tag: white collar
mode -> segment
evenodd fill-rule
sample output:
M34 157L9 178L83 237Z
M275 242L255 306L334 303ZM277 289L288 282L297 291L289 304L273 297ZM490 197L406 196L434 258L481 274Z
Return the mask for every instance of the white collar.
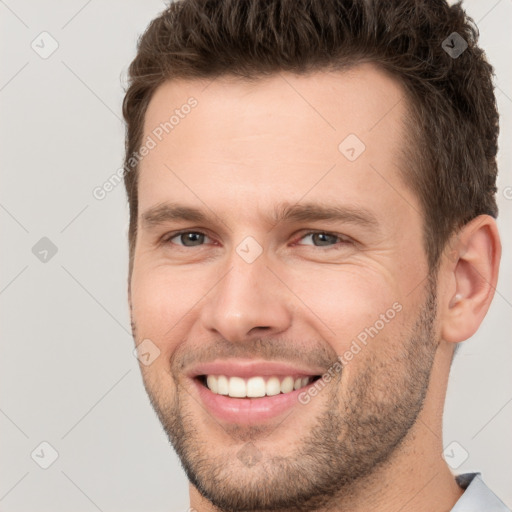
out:
M456 476L457 484L465 491L450 512L512 512L487 486L480 477L480 473L467 473Z

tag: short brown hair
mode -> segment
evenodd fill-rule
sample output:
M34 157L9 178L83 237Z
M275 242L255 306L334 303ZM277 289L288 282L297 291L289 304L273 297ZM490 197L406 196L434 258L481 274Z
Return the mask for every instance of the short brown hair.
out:
M137 55L129 67L128 86L123 104L123 113L126 123L125 183L130 209L129 243L131 275L137 231L138 199L137 195L138 165L130 165L130 157L141 146L146 109L156 88L165 81L180 78L212 78L228 74L243 79L254 79L282 71L303 74L314 71L337 69L363 62L373 62L390 73L403 85L409 99L409 135L413 147L403 149L412 158L403 177L419 199L424 213L424 244L430 267L434 269L452 232L482 213L497 217L496 195L498 118L492 80L493 69L477 44L478 30L459 4L451 6L442 0L177 0L153 20L139 40ZM465 51L458 55L448 52L456 43Z

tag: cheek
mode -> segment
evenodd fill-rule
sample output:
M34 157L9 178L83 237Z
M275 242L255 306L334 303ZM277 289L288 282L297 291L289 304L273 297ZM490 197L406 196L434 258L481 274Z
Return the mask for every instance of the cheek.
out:
M389 277L368 272L361 268L351 269L347 267L338 270L310 273L311 277L307 279L301 278L294 289L298 290L297 294L323 322L335 332L340 343L348 340L366 327L375 323L381 313L384 314L399 298L396 285L390 281Z
M296 280L297 294L308 307L303 306L297 314L305 315L309 324L313 330L320 333L325 341L331 345L343 365L343 379L348 382L373 361L389 358L398 349L396 345L400 343L402 331L408 321L409 309L404 306L404 299L399 292L399 283L387 274L368 273L367 269L355 268L350 271L348 267L334 271L316 272L314 278Z
M137 343L146 338L151 339L165 356L170 355L179 341L184 338L184 333L191 318L191 310L200 300L209 288L204 290L197 285L198 279L194 282L194 277L178 272L173 273L163 267L150 269L139 267L134 269L131 285L132 315L137 327Z

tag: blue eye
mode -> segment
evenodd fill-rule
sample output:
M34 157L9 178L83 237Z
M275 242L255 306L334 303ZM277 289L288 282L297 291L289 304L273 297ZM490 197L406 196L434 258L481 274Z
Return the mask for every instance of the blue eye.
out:
M298 242L305 240L309 237L312 243L301 243L297 245L303 245L316 247L335 248L351 243L349 238L327 232L315 231L313 232L308 232L298 239ZM198 231L180 231L182 232L172 233L163 239L162 244L170 243L174 245L185 247L196 247L204 245L206 241L211 239L205 233Z
M175 239L178 239L181 243L171 242L177 245L182 245L186 247L193 247L197 246L202 245L207 237L204 233L193 231L185 231L183 232L177 233L170 236L165 239L164 242L170 242Z
M317 247L323 247L327 246L336 245L338 240L345 241L340 237L334 234L329 233L325 232L312 232L303 236L300 240L303 240L311 236L312 244L303 244L306 245L313 245Z

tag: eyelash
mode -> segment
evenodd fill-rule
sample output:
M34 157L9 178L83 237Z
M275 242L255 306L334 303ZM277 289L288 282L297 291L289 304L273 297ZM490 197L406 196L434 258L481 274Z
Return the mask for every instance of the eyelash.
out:
M294 244L299 241L308 236L316 234L322 234L335 237L340 240L337 244L330 246L321 246L307 245L307 247L322 248L325 250L334 249L339 249L343 246L354 243L354 241L347 236L329 232L327 231L315 230L317 231L310 231L306 232L298 238ZM184 234L190 233L203 235L209 238L208 234L201 231L191 230L184 230L175 232L165 235L162 239L161 244L171 244L172 239ZM178 244L172 244L186 249L191 249L195 247L202 247L204 244L197 246L190 246L190 247Z

